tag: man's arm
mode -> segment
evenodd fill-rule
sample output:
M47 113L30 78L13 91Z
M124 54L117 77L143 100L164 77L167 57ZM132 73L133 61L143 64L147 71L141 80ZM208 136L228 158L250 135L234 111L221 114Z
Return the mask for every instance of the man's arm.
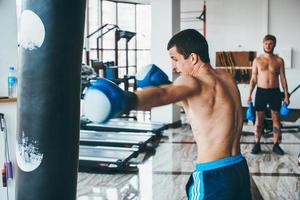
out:
M286 78L285 73L285 68L284 61L285 60L281 59L280 70L280 79L281 85L284 91L284 97L285 95L284 101L285 101L288 106L290 102L289 101L288 87Z
M136 108L138 110L148 110L153 107L157 106L168 105L166 104L176 103L196 94L200 93L200 86L198 82L194 78L186 76L180 76L174 83L166 85L162 85L158 87L148 87L135 93L137 95L138 99L138 104Z
M252 101L252 94L255 87L257 83L257 77L258 73L257 64L257 58L255 58L252 65L252 73L251 78L249 84L249 89L248 104Z
M173 84L168 84L157 86L152 87L150 86L141 91L138 91L135 93L122 90L120 87L111 81L103 78L97 78L95 81L91 82L84 97L85 102L84 111L85 116L90 120L96 123L101 123L105 122L114 117L119 116L130 111L135 109L142 110L147 110L155 106L159 106L177 102L195 94L198 94L200 91L199 83L194 78L190 77L182 76L176 80Z

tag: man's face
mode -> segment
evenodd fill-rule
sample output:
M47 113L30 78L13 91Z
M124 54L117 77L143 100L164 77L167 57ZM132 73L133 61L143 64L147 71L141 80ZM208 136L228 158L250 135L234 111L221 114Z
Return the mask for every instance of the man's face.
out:
M172 63L172 70L178 73L183 74L189 74L190 70L191 72L191 67L189 66L192 66L190 62L189 56L186 60L182 54L178 53L177 48L175 46L169 49L169 55L171 59Z
M265 40L263 43L263 48L265 53L273 53L273 51L275 47L274 41L270 40Z

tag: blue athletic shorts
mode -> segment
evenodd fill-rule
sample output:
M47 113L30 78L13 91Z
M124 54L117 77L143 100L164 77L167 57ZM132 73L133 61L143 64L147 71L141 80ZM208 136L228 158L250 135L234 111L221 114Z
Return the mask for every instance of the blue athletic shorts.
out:
M196 170L192 173L190 178L186 186L186 190L187 194L189 200L200 200L204 199L215 200L251 200L250 183L249 171L247 163L244 157L240 154L234 156L228 157L214 161L196 164Z

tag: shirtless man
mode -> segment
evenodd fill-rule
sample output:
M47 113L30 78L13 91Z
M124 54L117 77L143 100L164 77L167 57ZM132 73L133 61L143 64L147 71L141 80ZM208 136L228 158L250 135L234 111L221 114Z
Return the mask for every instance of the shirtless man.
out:
M197 163L193 172L186 186L188 199L212 199L216 200L221 199L227 200L232 199L251 200L249 172L246 160L240 153L240 139L243 121L239 91L231 75L226 72L216 70L211 67L208 52L208 45L206 39L196 30L188 29L178 33L171 38L167 46L172 63L173 70L180 74L174 83L161 85L153 87L147 87L142 90L135 92L136 97L127 97L133 94L126 93L127 102L132 102L126 104L126 108L141 110L148 110L153 107L174 103L178 103L182 105L189 120L197 146ZM157 76L156 70L150 69L148 74L144 73L147 80L157 80L157 78L148 79L150 75Z
M252 101L252 92L257 84L257 87L255 101L256 118L255 125L255 131L256 143L251 151L253 154L257 154L261 152L260 144L260 140L262 131L262 125L264 117L266 106L269 105L271 112L273 124L273 152L280 155L284 155L284 152L279 145L280 129L280 122L279 111L281 107L282 96L279 87L279 76L280 78L281 85L284 91L284 101L288 106L289 100L288 87L285 72L284 62L282 58L274 54L273 52L276 45L276 40L275 36L271 35L266 35L263 40L263 49L265 53L254 59L252 69L252 75L249 86L250 87L249 91L248 104Z

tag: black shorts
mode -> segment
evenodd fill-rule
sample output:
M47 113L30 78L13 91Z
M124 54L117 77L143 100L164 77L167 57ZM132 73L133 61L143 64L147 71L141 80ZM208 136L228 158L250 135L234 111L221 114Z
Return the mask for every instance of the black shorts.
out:
M281 107L281 93L279 88L272 88L268 89L257 87L255 99L255 110L258 111L265 111L265 110L268 104L269 106L269 108L274 111L279 111Z

